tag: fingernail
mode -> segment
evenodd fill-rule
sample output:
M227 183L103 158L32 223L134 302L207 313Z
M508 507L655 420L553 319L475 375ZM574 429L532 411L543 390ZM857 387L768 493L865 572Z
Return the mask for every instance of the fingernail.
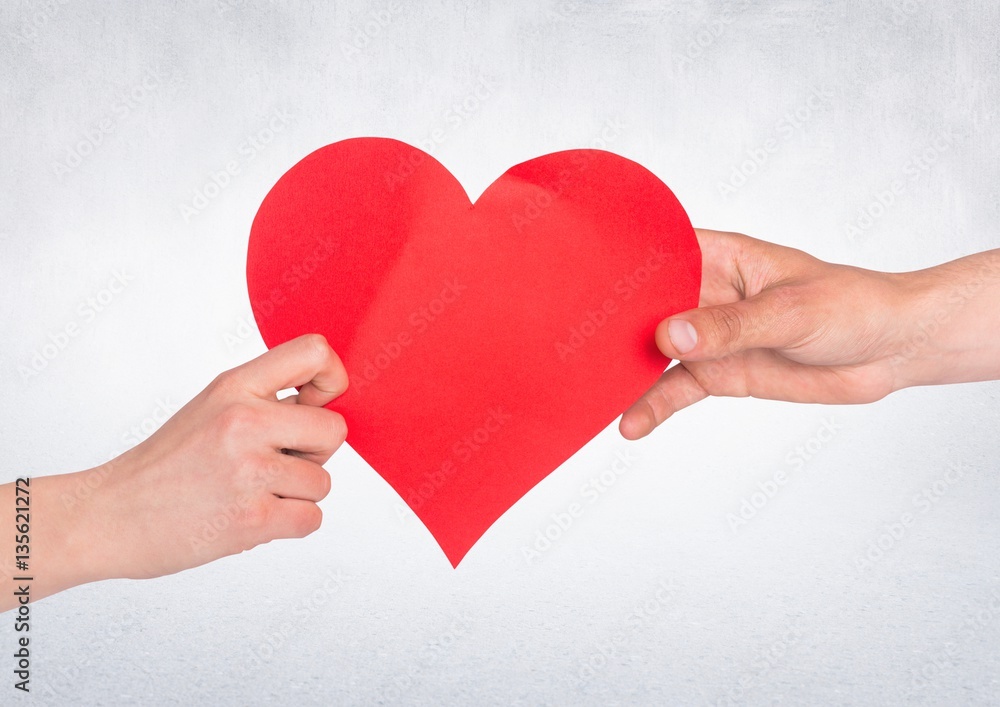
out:
M668 334L671 342L678 352L682 354L690 352L697 344L697 334L692 324L684 320L671 320L668 324Z

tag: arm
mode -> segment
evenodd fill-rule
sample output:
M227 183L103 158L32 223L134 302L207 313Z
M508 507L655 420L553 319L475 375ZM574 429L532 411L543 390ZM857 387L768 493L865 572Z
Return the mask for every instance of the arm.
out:
M347 376L339 359L322 336L308 335L286 343L219 377L143 443L103 465L86 471L30 479L30 571L18 572L15 565L15 484L0 485L0 564L5 579L23 574L33 577L30 596L33 601L80 584L111 578L149 578L170 574L250 549L276 538L300 538L318 529L323 515L317 504L330 490L330 477L322 466L347 436L343 417L322 407L347 389ZM16 606L12 589L0 592L0 611ZM300 384L299 394L278 402L275 393Z
M675 412L710 395L745 396L801 402L842 404L871 402L908 386L1000 379L1000 248L924 270L893 274L823 262L802 252L732 233L697 230L703 253L703 277L700 307L667 318L657 328L656 341L663 353L681 363L667 370L658 382L623 415L619 428L626 438L638 440Z

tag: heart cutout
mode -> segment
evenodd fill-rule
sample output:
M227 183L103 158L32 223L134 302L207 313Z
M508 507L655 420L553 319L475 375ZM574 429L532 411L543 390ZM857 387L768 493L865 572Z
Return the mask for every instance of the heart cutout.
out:
M654 346L654 330L662 318L698 305L702 258L690 221L675 196L655 175L633 161L600 150L571 150L538 157L507 170L473 204L452 174L431 156L404 143L381 137L339 141L311 153L282 176L266 196L253 222L246 264L250 302L264 342L270 348L308 332L323 333L344 362L351 388L329 406L345 414L349 428L348 442L400 495L430 531L455 567L482 535L514 503L609 424L654 383L669 361Z

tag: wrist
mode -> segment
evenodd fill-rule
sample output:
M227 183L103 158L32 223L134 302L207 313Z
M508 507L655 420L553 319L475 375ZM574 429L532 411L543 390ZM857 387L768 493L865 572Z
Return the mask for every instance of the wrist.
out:
M48 595L76 586L114 577L111 567L113 541L115 534L108 526L110 519L102 502L104 485L111 470L110 463L84 471L32 479L37 499L32 517L34 526L33 551L37 557L36 584Z
M968 257L923 270L892 275L899 305L896 309L897 330L889 360L893 370L896 389L915 386L985 380L1000 377L1000 250Z
M889 365L893 375L893 390L929 384L933 367L932 362L938 356L928 352L934 337L940 330L944 309L938 306L937 285L927 271L888 274L894 293L894 305L891 309L894 328L888 353Z

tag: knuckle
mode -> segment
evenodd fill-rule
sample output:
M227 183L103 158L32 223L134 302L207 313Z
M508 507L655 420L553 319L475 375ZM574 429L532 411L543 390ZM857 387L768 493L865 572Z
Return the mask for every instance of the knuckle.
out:
M233 479L235 486L240 492L255 492L267 487L275 478L275 464L261 455L248 455L240 459L234 470Z
M235 369L231 369L218 374L209 384L206 388L206 392L212 396L219 396L226 395L233 391L236 385L235 380L236 378Z
M265 528L270 524L273 506L265 495L250 498L245 504L243 508L243 524L245 528L252 530L261 530Z
M253 407L244 403L233 403L220 412L217 418L217 423L219 430L223 435L232 436L239 436L258 427L260 420L260 412Z
M713 328L717 333L722 343L735 343L739 341L742 335L742 331L743 327L741 318L738 311L734 308L730 306L720 306L710 310L712 319Z
M302 337L305 344L310 355L314 357L319 362L324 362L330 357L332 350L323 334L311 333Z
M821 325L824 317L816 318L815 314L823 311L823 306L815 306L808 292L799 287L787 285L775 287L771 294L772 299L769 304L769 309L773 314L775 324L789 343L797 343Z
M744 233L735 231L723 231L718 233L718 238L727 246L732 249L736 249L737 251L741 251L754 242L753 238Z
M799 288L788 285L782 285L772 288L770 294L774 306L780 313L790 313L798 310L800 302L800 292Z
M251 457L241 457L235 464L231 473L231 477L233 486L237 492L246 491L255 487L259 473L257 460Z
M346 421L342 414L334 411L324 411L329 413L327 417L330 437L329 439L331 443L338 445L343 442L346 438L348 430Z
M271 458L261 460L260 469L257 478L259 487L263 488L269 486L279 479L284 471L283 465Z

